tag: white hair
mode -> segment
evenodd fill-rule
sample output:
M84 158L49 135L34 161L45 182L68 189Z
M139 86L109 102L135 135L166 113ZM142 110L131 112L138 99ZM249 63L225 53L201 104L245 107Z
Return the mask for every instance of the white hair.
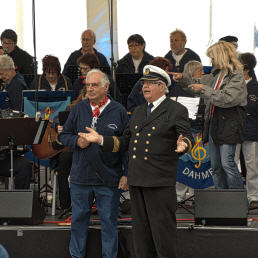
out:
M0 55L0 69L7 70L15 70L15 66L13 60L10 56L6 55Z
M100 74L102 75L101 80L101 86L104 87L105 87L106 84L108 84L109 86L110 82L108 76L100 70L98 69L93 69L91 70L87 73L86 80L87 83L88 78L90 75L95 73Z

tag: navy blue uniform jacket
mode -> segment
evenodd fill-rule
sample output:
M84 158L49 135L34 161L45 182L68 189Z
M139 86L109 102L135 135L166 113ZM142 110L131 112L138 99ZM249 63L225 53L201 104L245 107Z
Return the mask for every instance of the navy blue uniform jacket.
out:
M122 151L129 150L128 179L128 183L133 186L146 187L153 187L174 186L176 182L178 154L174 151L177 147L177 140L180 134L187 138L186 141L189 147L189 152L194 143L194 140L191 133L187 109L182 105L168 98L167 98L147 117L146 115L147 103L137 107L134 112L127 127L122 136L117 138L105 136L104 138L103 151Z
M104 153L99 145L95 143L90 144L87 148L82 149L76 145L79 132L86 132L85 127L91 127L92 117L92 111L89 100L84 100L73 107L65 124L62 132L60 136L60 139L64 145L70 147L73 151L73 161L70 176L71 182L75 184L90 185L100 185L117 186L120 178L123 175L127 175L127 153ZM107 105L98 118L97 127L96 129L99 134L114 136L121 136L129 120L125 108L117 102L111 100L111 102Z

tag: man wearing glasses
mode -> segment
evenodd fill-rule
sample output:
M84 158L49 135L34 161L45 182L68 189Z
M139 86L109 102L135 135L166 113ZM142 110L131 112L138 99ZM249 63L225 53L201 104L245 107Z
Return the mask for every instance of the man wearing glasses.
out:
M133 240L135 256L137 258L172 257L177 258L176 243L176 193L175 188L177 169L178 154L190 151L194 143L190 128L187 109L185 107L165 96L168 87L171 83L170 77L163 69L150 65L144 67L142 80L143 82L142 90L147 103L137 107L134 111L127 127L121 137L102 136L97 132L90 128L85 128L90 132L79 134L88 142L95 142L103 146L103 151L123 151L128 149L129 154L128 173L128 181L130 193L133 222Z
M83 32L81 36L81 45L82 47L80 49L73 52L70 55L64 66L63 73L64 74L71 78L72 81L74 81L72 77L71 76L70 72L73 67L77 68L77 59L81 56L87 53L95 54L97 57L99 61L100 65L100 67L104 69L107 74L110 74L110 67L105 56L94 48L94 46L96 42L96 36L93 30L88 29Z
M32 74L34 73L33 64L33 59L31 55L17 46L17 36L16 32L10 29L7 29L1 33L1 40L0 55L6 54L10 56L13 60L15 65L15 70L19 71L22 74Z
M73 107L60 135L60 139L63 144L73 150L73 156L72 167L70 173L70 186L72 206L71 236L70 245L70 253L72 257L85 257L87 237L92 205L94 200L100 217L102 246L102 257L117 258L118 246L118 240L117 223L120 194L120 189L127 190L127 153L103 153L100 146L95 143L90 144L84 138L79 136L79 132L86 132L85 126L93 128L102 134L113 136L121 136L129 120L125 109L122 105L108 97L109 80L106 74L96 69L94 69L88 72L86 79L86 86L88 99L82 101Z

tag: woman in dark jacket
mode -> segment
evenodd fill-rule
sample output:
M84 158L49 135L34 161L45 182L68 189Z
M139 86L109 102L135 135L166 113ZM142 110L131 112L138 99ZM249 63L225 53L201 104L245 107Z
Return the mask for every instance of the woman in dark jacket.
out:
M54 91L61 90L65 91L67 90L71 90L72 85L70 79L61 73L61 66L58 58L54 56L50 55L46 55L42 60L43 68L43 74L38 76L37 78L32 81L30 88L32 90L36 89L41 90Z

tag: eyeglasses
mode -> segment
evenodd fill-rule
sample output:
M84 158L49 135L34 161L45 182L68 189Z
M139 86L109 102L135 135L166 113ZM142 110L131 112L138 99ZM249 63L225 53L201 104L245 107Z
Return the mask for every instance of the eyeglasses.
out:
M89 38L81 38L81 41L83 41L89 42L93 39Z
M160 86L160 85L165 83L160 81L145 80L143 81L142 82L142 87L144 85L148 86L152 86L156 85Z
M15 43L11 41L9 42L5 41L1 41L2 46L3 45L8 45L6 46L12 45Z
M7 74L9 71L10 70L1 70L0 73L0 77Z
M136 48L142 45L139 44L137 43L134 44L129 44L128 47L129 49Z
M86 83L85 85L88 89L91 85L92 88L96 88L102 83L98 82L100 83Z
M90 71L92 69L89 67L84 67L80 66L79 69L82 71Z

